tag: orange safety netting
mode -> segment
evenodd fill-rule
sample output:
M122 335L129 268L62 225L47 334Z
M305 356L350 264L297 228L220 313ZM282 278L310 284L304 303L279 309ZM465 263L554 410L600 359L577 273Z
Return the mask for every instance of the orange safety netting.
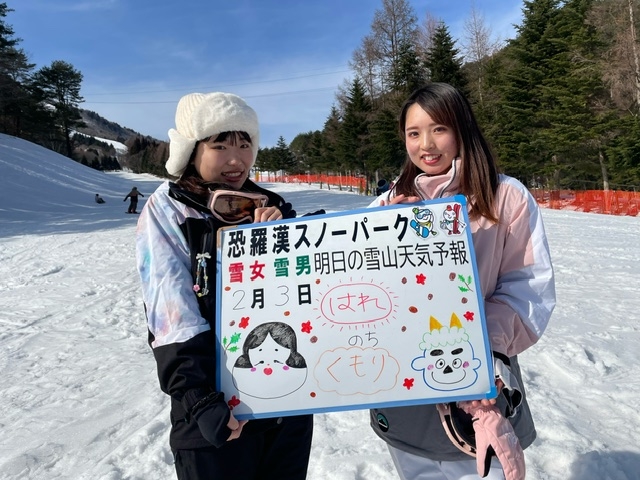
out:
M606 191L600 190L591 190L579 191L534 189L531 192L542 207L554 209L568 209L585 212L599 213L603 214L637 216L640 209L640 192L610 190Z
M560 209L616 215L638 216L640 209L640 192L610 190L606 191L600 190L590 190L578 191L564 190L532 189L531 193L541 207L562 210ZM366 179L362 176L311 174L292 175L258 172L255 181L272 182L317 184L321 186L356 189L361 193L365 193Z
M347 187L348 188L356 188L361 192L365 191L366 181L365 177L361 176L334 175L320 174L308 174L292 175L260 172L256 174L256 180L266 182L297 183L317 184L331 186L335 186L339 188Z

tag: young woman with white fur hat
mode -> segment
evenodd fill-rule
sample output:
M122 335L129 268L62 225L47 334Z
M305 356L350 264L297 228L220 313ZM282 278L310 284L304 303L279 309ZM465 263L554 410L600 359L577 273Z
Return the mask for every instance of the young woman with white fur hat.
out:
M170 154L166 166L168 173L179 178L176 182L165 181L150 197L140 215L137 232L137 265L141 280L150 344L156 360L161 389L171 397L171 426L170 441L178 479L230 478L247 479L305 479L312 440L313 419L311 415L244 421L238 421L227 406L223 392L216 391L215 286L216 232L221 226L294 218L296 212L280 196L257 185L248 178L259 148L259 127L256 113L244 100L233 94L216 92L207 94L193 93L182 97L178 104L175 119L177 128L169 130Z

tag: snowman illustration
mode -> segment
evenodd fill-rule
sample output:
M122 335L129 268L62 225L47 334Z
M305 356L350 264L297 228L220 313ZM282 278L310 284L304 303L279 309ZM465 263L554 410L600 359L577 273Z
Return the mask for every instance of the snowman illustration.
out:
M414 219L411 220L410 225L417 235L423 238L427 238L429 235L436 236L438 232L434 228L435 217L432 211L428 208L420 208L416 207L411 210L414 215Z
M466 226L466 224L460 220L460 213L461 205L457 203L452 205L447 205L445 209L442 214L442 219L440 223L440 227L447 232L448 235L456 234L457 235L461 234Z

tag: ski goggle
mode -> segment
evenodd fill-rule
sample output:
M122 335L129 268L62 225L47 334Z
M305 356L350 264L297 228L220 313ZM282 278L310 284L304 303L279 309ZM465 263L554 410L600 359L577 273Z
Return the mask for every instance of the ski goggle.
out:
M448 437L457 448L468 455L476 457L476 449L475 432L473 428L473 420L471 415L458 408L455 402L443 404L441 403L436 405L444 429Z
M268 201L268 197L263 194L231 190L217 190L212 192L208 204L209 209L216 218L228 224L237 224L247 220L253 220L255 209L267 206Z

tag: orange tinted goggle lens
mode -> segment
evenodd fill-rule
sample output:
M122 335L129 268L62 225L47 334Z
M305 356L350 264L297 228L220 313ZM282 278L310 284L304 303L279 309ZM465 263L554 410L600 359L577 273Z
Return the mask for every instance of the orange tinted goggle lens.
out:
M239 223L246 220L253 220L255 209L266 206L268 200L266 196L259 194L254 194L245 192L225 191L218 191L213 193L210 200L209 207L215 217L227 223Z

